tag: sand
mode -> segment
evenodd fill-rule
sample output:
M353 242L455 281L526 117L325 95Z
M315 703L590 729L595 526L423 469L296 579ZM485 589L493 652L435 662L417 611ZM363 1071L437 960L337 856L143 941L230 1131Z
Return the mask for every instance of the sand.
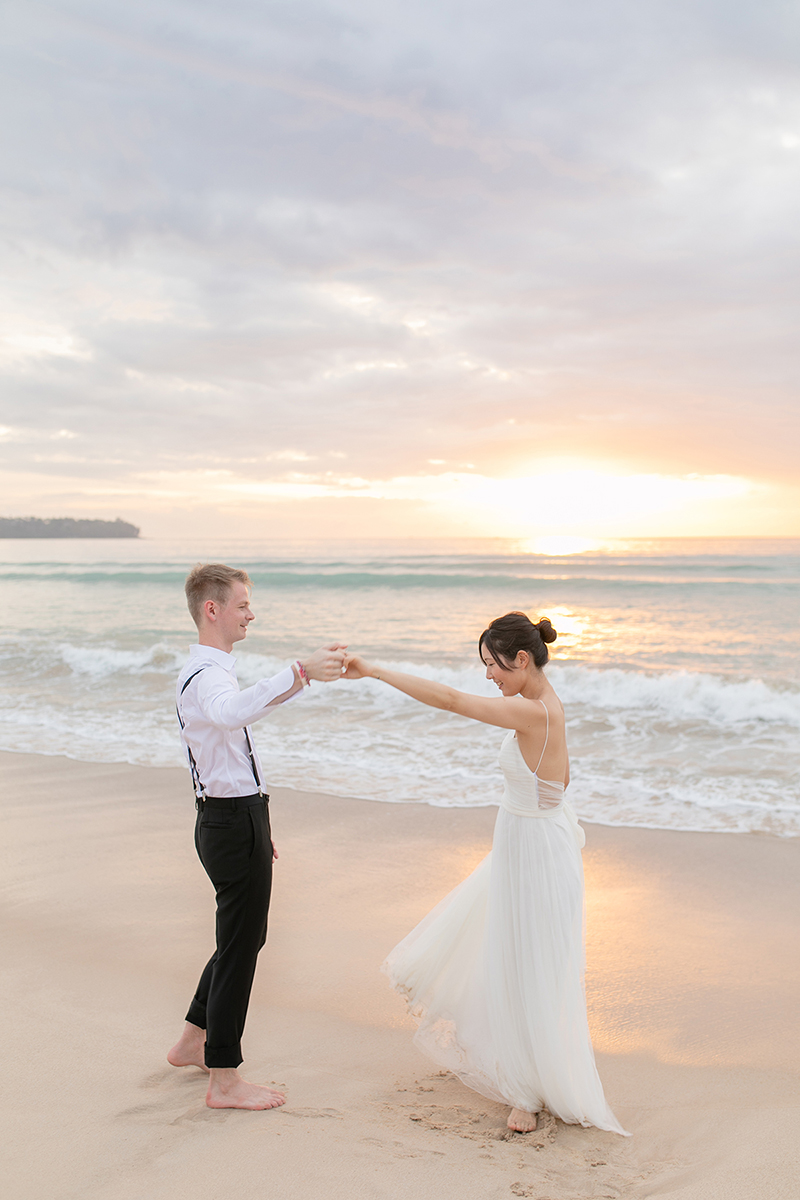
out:
M587 826L588 1001L599 1068L611 1106L633 1135L630 1139L547 1120L535 1135L508 1135L504 1111L427 1063L412 1045L413 1024L378 969L385 953L488 849L496 810L438 810L419 805L390 805L275 789L271 806L279 859L268 944L260 959L245 1041L247 1077L286 1085L287 1107L264 1114L207 1110L202 1072L170 1068L163 1057L177 1035L201 965L211 948L214 896L192 848L193 809L186 771L74 762L63 758L2 753L2 994L5 1076L2 1100L5 1193L17 1200L216 1200L233 1195L307 1200L508 1198L679 1197L683 1200L796 1200L800 1193L797 915L800 910L800 841Z

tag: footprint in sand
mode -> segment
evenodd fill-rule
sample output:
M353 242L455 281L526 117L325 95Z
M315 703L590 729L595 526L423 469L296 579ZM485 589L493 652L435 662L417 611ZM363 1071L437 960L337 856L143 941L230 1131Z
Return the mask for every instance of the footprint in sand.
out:
M464 1105L417 1104L407 1113L410 1120L431 1130L453 1134L470 1140L483 1141L489 1140L511 1142L517 1145L540 1149L556 1140L556 1123L550 1114L541 1113L537 1130L531 1133L521 1134L509 1130L505 1124L506 1110L499 1107L496 1113L473 1109Z
M343 1114L338 1110L330 1108L321 1109L284 1107L279 1110L281 1116L294 1117L305 1119L343 1119Z

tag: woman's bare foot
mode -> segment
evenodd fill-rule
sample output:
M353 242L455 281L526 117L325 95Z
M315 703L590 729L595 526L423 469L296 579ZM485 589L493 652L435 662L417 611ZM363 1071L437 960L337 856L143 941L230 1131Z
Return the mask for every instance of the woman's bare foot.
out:
M205 1030L187 1022L180 1039L167 1054L167 1059L170 1064L177 1067L195 1066L207 1072L204 1060Z
M513 1131L524 1133L536 1131L538 1120L538 1114L528 1112L518 1108L512 1108L507 1121L508 1128Z
M212 1068L206 1102L209 1108L234 1108L252 1110L264 1110L279 1107L285 1103L285 1097L282 1093L263 1085L252 1084L242 1079L236 1068Z

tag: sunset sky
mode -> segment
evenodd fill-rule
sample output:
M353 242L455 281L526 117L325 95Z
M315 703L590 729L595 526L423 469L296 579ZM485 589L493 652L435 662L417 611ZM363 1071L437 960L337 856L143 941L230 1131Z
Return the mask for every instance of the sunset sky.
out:
M66 1L51 7L31 1L8 10L2 70L2 256L0 311L2 515L125 517L154 537L209 532L243 535L800 535L798 269L800 229L800 8L773 0L564 0L308 0Z

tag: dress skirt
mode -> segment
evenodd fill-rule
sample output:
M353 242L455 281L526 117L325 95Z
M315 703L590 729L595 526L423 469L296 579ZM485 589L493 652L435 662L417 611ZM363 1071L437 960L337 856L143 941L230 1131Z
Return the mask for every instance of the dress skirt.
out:
M545 1108L564 1121L626 1134L607 1105L595 1064L587 1021L584 987L584 888L582 863L574 818L566 808L534 816L517 814L500 807L490 854L392 950L383 966L394 988L405 996L418 1027L414 1042L435 1062L456 1074L467 1086L493 1100L533 1113Z

